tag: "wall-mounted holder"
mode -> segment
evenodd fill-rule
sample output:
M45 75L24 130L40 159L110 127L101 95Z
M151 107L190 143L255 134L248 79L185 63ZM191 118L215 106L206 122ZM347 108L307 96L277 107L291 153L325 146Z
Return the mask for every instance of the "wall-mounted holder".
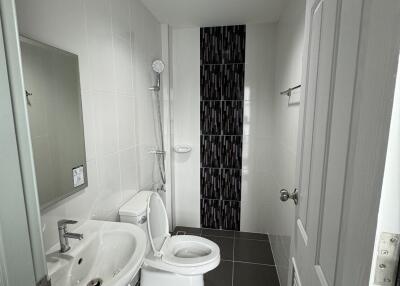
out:
M187 153L191 152L192 148L191 146L187 145L175 145L174 147L174 151L177 153Z
M289 88L286 90L279 93L282 95L288 95L286 96L290 97L292 92L293 91L301 87L301 85L297 85L297 86L290 88Z
M288 98L288 105L295 105L300 104L300 93L295 91L297 91L297 89L301 88L301 85L299 85L292 87L287 89L287 90L280 92L281 95L286 95Z

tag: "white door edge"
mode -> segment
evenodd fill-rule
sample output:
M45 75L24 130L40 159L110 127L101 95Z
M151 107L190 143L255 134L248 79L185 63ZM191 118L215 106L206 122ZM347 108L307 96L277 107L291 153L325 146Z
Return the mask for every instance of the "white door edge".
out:
M292 285L301 286L302 286L302 285L298 272L299 274L296 262L295 257L293 257L291 258L292 262L293 268L294 271L292 271L293 275L292 280L289 281L292 281ZM297 284L294 284L295 283Z

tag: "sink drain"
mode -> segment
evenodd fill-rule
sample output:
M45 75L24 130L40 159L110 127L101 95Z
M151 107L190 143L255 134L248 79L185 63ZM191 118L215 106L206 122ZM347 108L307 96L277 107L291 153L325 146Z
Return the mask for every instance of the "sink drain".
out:
M100 278L94 278L96 279L92 279L87 285L88 286L101 286L103 282L104 281Z

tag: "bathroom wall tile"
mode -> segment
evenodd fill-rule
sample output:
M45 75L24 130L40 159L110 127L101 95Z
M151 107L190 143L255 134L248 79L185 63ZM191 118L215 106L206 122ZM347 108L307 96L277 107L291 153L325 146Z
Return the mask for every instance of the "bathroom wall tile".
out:
M245 64L227 64L223 66L222 85L222 98L225 100L244 100L244 92L245 70Z
M82 107L83 118L84 132L85 142L86 156L86 160L89 161L96 158L96 149L95 114L95 104L93 95L89 93L81 93Z
M221 169L207 168L201 168L200 172L201 194L201 198L214 199L220 199L221 193Z
M87 21L88 40L88 44L90 52L89 56L90 58L92 88L94 91L111 92L115 92L115 78L114 71L113 50L112 33L111 12L110 2L106 0L86 0L85 5L87 13L86 17Z
M201 135L201 167L209 167L218 168L220 167L221 159L221 136L215 136Z
M203 199L200 202L201 225L201 227L206 228L219 228L219 227L221 223L221 200Z
M235 200L240 201L241 199L241 175L242 171L238 169L222 169L221 176L221 191L222 199L227 200Z
M125 198L131 196L130 194L136 193L138 189L138 167L137 152L136 148L131 148L126 150L119 152L119 160L121 173L121 190Z
M221 166L224 168L230 168L241 169L242 165L242 136L222 136L221 147Z
M96 160L94 160L87 163L87 169L88 187L82 191L79 192L67 199L65 203L66 211L65 213L67 218L77 220L90 219L92 214L90 206L92 202L96 200L98 189L98 178L97 174L98 172L98 168Z
M118 154L117 153L107 156L106 156L99 160L98 165L98 176L99 188L103 196L107 196L111 193L115 193L119 192L121 188L120 185L120 170Z
M119 94L131 96L133 95L133 77L132 54L131 43L130 38L126 39L119 36L114 36L113 40L114 50L115 76L116 91Z
M129 0L120 0L118 1L110 1L111 5L112 28L114 35L122 38L130 41L131 21L131 15L130 11L131 1Z
M223 65L201 65L200 70L200 94L201 100L220 100L221 98L222 87Z
M123 149L132 148L138 142L135 142L135 117L134 98L126 96L118 96L117 99L118 128L118 135L119 133L118 140L119 150Z
M245 60L245 55L246 33L246 25L237 25L235 26L227 26L223 27L223 59L224 63L243 63Z
M206 27L200 29L200 52L201 64L221 64L223 59L222 56L222 35L223 27Z
M150 151L155 150L154 145L142 144L138 145L139 161L139 167L140 165L139 174L139 189L150 189L154 181L156 181L159 176L157 169L155 169L155 158L154 154L150 154Z
M240 201L231 201L223 200L221 206L221 225L222 229L227 230L233 230L240 231L240 213L241 205Z
M240 229L240 221L241 178L243 134L244 95L245 63L245 26L230 26L226 27L218 27L202 28L200 37L201 63L200 71L201 109L200 115L201 123L201 168L201 198L219 198L221 219L219 224L210 224L208 220L204 224L212 228ZM219 168L210 170L203 167ZM208 213L204 211L200 215L207 215ZM211 203L207 202L207 209ZM202 217L202 225L205 218ZM216 203L211 205L215 207Z
M58 220L68 218L76 219L81 222L89 218L116 221L119 206L135 194L139 179L142 186L151 186L153 179L154 156L147 153L154 145L154 130L152 125L153 117L152 97L147 88L153 84L153 74L150 63L156 58L161 58L161 29L158 21L139 0L39 0L35 1L25 0L16 1L19 28L21 33L31 38L78 55L79 59L80 79L88 177L89 187L65 199L43 212L41 216L45 251L58 242L58 236L56 224ZM135 124L140 127L140 137L135 135ZM196 191L198 203L200 197L199 182ZM196 69L195 78L200 79L199 69ZM198 169L193 171L199 180ZM200 61L200 52L196 60ZM140 95L139 101L134 95ZM136 107L140 114L134 112ZM75 225L69 228L74 231ZM198 116L196 122L200 125ZM139 175L138 164L141 170Z
M243 135L243 101L222 101L222 134L227 135Z
M221 101L201 101L200 109L201 123L201 135L221 135L221 124L222 126L221 117Z
M98 161L98 196L95 202L92 217L98 219L105 219L109 220L112 212L117 212L122 203L121 185L120 178L120 173L119 158L117 153L104 157Z
M95 102L95 115L96 137L96 150L98 156L103 156L108 155L117 151L117 140L118 132L117 125L116 102L116 97L109 93L96 92L93 94Z

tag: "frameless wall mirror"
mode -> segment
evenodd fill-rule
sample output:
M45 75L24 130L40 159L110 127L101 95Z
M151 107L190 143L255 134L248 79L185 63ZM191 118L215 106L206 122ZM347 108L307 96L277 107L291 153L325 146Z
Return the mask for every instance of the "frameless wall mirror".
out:
M83 124L80 89L78 56L73 54L21 36L20 41L24 81L28 111L36 174L39 196L40 206L42 210L67 197L85 188L88 184L87 176Z

